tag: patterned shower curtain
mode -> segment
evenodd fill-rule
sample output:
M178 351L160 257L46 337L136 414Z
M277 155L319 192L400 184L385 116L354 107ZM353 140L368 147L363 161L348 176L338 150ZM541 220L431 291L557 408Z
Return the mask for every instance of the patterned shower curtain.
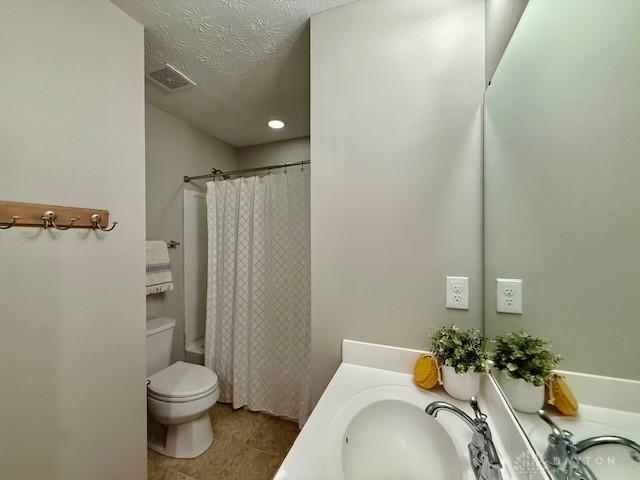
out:
M250 409L298 420L301 426L306 420L310 409L310 197L309 168L297 167L264 176L209 182L207 196L208 238L208 269L207 312L205 340L205 364L216 372L219 378L220 402L232 402L234 408L246 406Z

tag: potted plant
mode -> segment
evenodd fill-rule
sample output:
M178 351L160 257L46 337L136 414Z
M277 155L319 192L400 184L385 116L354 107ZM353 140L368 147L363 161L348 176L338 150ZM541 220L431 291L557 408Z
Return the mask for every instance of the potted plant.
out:
M544 386L546 381L551 378L562 357L552 352L550 343L542 338L533 336L523 331L509 333L503 336L496 336L493 341L495 347L491 357L495 368L500 371L499 381L505 395L516 410L527 413L534 413L544 406Z
M431 336L430 350L441 365L442 382L444 388L448 394L455 398L466 401L478 393L480 384L480 375L486 372L486 364L487 356L484 349L484 338L479 331L472 329L461 329L453 324L435 330Z

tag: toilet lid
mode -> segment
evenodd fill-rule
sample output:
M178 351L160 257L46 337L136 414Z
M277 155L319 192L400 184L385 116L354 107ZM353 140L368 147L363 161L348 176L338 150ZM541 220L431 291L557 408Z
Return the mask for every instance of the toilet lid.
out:
M169 398L178 398L191 397L199 395L217 388L217 375L207 367L179 361L149 377L149 383L148 387L151 392L159 396Z

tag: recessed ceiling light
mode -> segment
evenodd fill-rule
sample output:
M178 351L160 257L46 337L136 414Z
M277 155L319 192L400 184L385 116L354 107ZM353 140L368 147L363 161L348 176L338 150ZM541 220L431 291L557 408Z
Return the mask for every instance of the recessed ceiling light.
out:
M273 129L281 129L285 127L285 122L281 120L273 119L275 120L271 120L268 122L268 126Z

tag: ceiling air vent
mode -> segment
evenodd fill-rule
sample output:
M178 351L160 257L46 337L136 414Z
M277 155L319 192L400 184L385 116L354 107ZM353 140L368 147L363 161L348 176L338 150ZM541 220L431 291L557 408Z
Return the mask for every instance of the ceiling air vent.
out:
M176 68L166 62L165 66L158 70L151 72L146 75L148 79L149 79L169 92L177 92L197 85L197 84Z

